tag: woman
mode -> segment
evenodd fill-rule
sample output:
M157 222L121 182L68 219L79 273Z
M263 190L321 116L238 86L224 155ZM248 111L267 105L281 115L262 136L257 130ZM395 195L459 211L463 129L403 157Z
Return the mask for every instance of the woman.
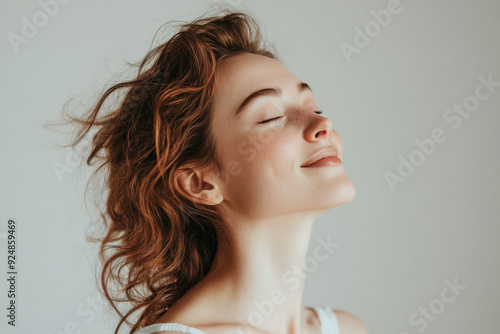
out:
M252 16L239 12L223 11L217 15L202 18L184 25L170 40L149 52L140 66L137 79L111 86L86 117L74 120L82 125L73 145L77 144L93 127L98 127L87 164L100 157L107 168L105 224L106 232L100 245L100 254L103 265L101 280L104 294L121 318L115 333L133 312L144 309L129 333L368 333L360 320L347 312L322 306L303 307L301 303L304 285L303 272L313 222L319 214L352 200L356 191L341 166L342 143L330 120L320 114L310 87L291 74L272 52L263 46L258 26ZM119 88L129 88L119 107L108 115L96 118L108 96ZM129 301L133 306L124 316L115 305L116 301ZM121 299L111 293L109 282L114 282L126 295Z

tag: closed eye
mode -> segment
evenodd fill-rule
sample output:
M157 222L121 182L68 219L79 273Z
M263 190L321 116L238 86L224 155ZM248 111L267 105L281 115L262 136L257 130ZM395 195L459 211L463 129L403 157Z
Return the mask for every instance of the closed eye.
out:
M273 118L272 118L258 123L261 124L271 122L278 119L282 118L284 116L280 116ZM316 111L315 112L315 113L320 114L324 113L323 112L322 110L318 110Z
M260 122L258 123L260 124L267 123L281 118L284 116L280 116L278 117L277 117L270 119Z

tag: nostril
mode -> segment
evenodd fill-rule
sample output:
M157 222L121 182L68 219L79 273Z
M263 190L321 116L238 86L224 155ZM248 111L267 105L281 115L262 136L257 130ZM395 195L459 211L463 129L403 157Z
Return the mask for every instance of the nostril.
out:
M322 130L318 132L317 132L315 136L316 139L320 134L321 133L327 134L326 133L328 132L326 130Z

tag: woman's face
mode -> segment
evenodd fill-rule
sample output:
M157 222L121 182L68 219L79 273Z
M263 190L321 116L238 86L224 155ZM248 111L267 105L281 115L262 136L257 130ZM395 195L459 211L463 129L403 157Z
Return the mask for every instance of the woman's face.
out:
M324 211L351 201L355 194L354 186L345 173L343 165L312 168L300 167L318 151L324 147L333 146L338 150L339 157L342 157L343 146L340 137L332 128L332 122L327 118L317 113L319 108L316 104L311 90L298 86L301 82L278 61L264 56L247 53L243 53L223 60L218 64L215 90L214 115L212 126L216 147L222 159L224 174L220 176L221 193L224 199L222 203L235 213L250 218L270 217L297 212ZM251 100L240 109L243 101L252 93L267 88L280 90L280 94L270 93ZM261 122L274 119L265 123Z

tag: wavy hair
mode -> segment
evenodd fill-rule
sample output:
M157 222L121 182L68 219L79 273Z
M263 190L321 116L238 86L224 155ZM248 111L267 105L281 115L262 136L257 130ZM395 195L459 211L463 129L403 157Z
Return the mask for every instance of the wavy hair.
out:
M278 59L264 42L256 20L249 14L224 9L213 15L200 17L189 23L183 22L176 33L164 43L150 50L140 64L135 79L113 85L100 95L97 103L82 116L67 115L78 127L70 146L74 147L87 136L91 129L98 129L92 136L89 155L85 155L87 166L99 159L102 163L92 176L105 166L105 181L103 185L106 195L105 207L100 213L104 233L94 240L99 241L99 259L103 266L100 275L101 292L119 316L120 320L115 330L116 334L124 322L131 326L130 333L155 322L168 308L206 275L211 267L219 243L224 241L228 230L219 207L196 203L184 195L174 180L175 172L188 164L194 168L215 167L219 173L223 171L210 126L213 114L214 87L217 63L221 60L242 52L247 52ZM124 88L126 92L115 108L105 115L98 115L108 97ZM124 315L117 307L116 302L130 302ZM140 317L132 323L126 319L141 308ZM118 288L115 292L109 286L114 283Z

